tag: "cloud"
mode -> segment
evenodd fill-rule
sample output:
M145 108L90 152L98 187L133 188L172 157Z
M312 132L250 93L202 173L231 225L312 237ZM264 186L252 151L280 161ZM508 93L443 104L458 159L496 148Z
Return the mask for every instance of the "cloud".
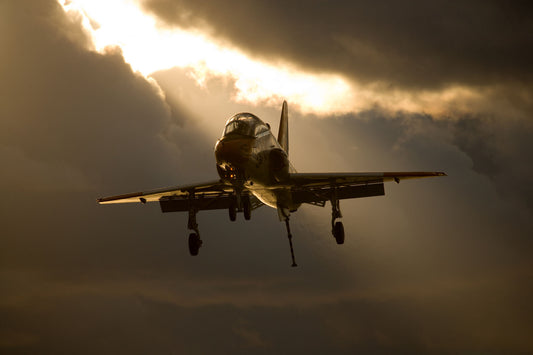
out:
M528 183L533 177L533 170L528 162L533 158L532 154L533 148L530 137L533 132L533 127L530 121L523 121L503 120L485 116L477 117L466 116L458 120L453 127L454 137L453 142L472 159L474 170L491 178L498 190L503 195L520 200L528 209L533 209L533 191Z
M295 306L283 307L263 306L245 307L222 303L192 307L183 307L178 304L125 293L71 292L52 299L47 297L34 306L43 317L54 321L53 326L43 327L35 321L34 310L23 309L4 313L4 318L12 327L11 334L19 334L10 342L25 345L24 350L35 352L75 352L79 353L116 352L144 353L148 351L199 353L227 350L233 353L266 352L304 352L314 354L322 353L326 348L342 354L355 351L378 353L400 352L419 353L440 353L457 350L491 353L502 351L513 354L528 351L530 345L527 340L528 312L527 304L508 305L516 300L509 297L505 287L497 289L476 285L475 291L467 287L461 292L451 290L434 297L399 298L375 300L357 299L336 303L317 304L310 307ZM40 337L25 335L24 331L38 332ZM517 322L516 317L521 311L522 320ZM507 305L506 309L501 308L501 302Z
M128 188L138 189L141 185L153 183L154 177L176 177L176 171L169 166L176 165L175 148L164 138L168 131L181 132L180 126L184 120L179 107L171 107L164 99L157 86L135 73L125 64L120 52L112 48L104 56L88 50L88 40L80 29L79 24L70 22L52 1L38 5L15 5L8 3L7 13L17 40L4 42L4 46L10 55L2 58L2 91L8 94L2 96L1 114L3 118L1 134L2 145L19 152L29 159L56 166L61 165L78 170L96 187L105 184L115 189ZM193 148L200 144L202 138L200 133L194 141L188 141L182 132L179 137ZM26 10L35 13L28 20ZM16 163L10 167L13 174L17 168ZM75 39L72 33L79 33Z
M144 9L158 18L162 26L178 27L203 33L219 44L242 51L252 58L281 67L316 75L334 74L349 81L349 89L342 92L335 100L329 98L324 106L335 114L358 113L378 107L389 110L392 116L398 111L429 114L438 119L457 120L469 115L491 117L505 121L529 120L533 112L531 63L533 55L530 33L533 23L527 16L524 3L505 4L498 1L467 1L459 5L441 1L428 4L422 1L412 1L407 4L390 1L372 4L363 1L339 2L332 4L317 2L258 1L251 3L235 0L225 4L180 0L141 0ZM300 106L299 95L293 95L293 108L305 110L310 106L307 100ZM319 114L326 116L325 110L321 109ZM315 103L322 99L314 98Z
M304 4L297 1L257 1L253 3L238 0L222 3L179 0L143 0L144 6L170 25L209 31L213 37L233 44L257 57L287 60L319 72L338 72L353 78L360 82L384 82L397 87L434 88L460 83L467 85L490 85L503 82L531 83L532 78L529 64L533 55L530 34L533 24L526 14L525 3L506 4L496 1L467 1L459 5L441 1L429 4L423 1L412 1L407 4L390 1L370 4L363 1L337 2L333 4L315 1Z
M527 148L527 129L495 123L484 117L442 122L427 114L395 113L377 109L340 117L305 116L291 109L291 158L301 171L413 169L446 170L450 176L446 179L387 185L387 197L342 202L347 235L346 245L339 249L330 234L330 210L306 206L291 219L299 269L291 270L287 238L274 210L256 209L251 223L230 223L224 211L201 213L198 218L205 243L199 258L189 258L186 245L186 214L161 214L157 206L97 206L93 200L101 195L214 178L215 174L212 147L226 119L237 111L253 111L276 129L280 111L267 106L248 107L231 101L234 82L212 77L201 90L183 69L155 73L150 81L131 70L117 50L96 54L78 22L69 20L54 1L31 2L9 1L1 4L2 44L0 95L1 222L0 283L4 286L0 298L0 344L3 352L55 353L60 352L169 352L204 353L216 350L235 353L264 352L385 352L530 352L531 314L531 213L500 194L494 182L510 164L506 159ZM529 176L530 169L523 163L511 176Z

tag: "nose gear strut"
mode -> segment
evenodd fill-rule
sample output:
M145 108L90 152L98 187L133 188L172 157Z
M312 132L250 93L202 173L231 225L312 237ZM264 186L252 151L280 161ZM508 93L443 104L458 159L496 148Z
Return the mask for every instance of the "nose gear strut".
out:
M228 210L229 210L229 216L231 221L236 221L237 212L242 212L246 221L251 219L252 206L250 196L248 193L243 194L244 186L244 179L243 182L235 186L234 187L234 193L230 202Z

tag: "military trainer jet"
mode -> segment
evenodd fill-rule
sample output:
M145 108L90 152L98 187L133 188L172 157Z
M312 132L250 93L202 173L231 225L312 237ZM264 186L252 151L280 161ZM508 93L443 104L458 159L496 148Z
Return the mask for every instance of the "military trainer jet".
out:
M269 125L251 113L239 113L230 118L226 123L223 135L216 143L214 149L219 179L204 183L177 186L102 198L96 200L101 204L159 202L162 212L188 211L188 229L193 230L188 239L190 255L197 255L202 244L196 216L200 210L224 209L228 211L230 220L235 222L238 211L244 215L245 220L249 220L253 210L264 205L277 209L279 220L285 222L292 258L292 267L296 266L289 222L290 213L294 212L304 203L325 207L327 201L331 202L332 212L331 223L333 236L338 244L343 244L345 237L344 228L341 221L340 200L384 195L384 182L389 181L399 182L404 179L445 176L444 172L397 172L297 173L288 158L289 149L288 128L288 105L283 101L279 130L277 139L273 136Z

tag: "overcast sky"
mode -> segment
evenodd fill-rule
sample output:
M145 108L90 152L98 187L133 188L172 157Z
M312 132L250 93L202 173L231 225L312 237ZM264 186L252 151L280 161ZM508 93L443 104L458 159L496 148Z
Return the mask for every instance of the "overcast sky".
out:
M196 258L188 256L186 214L161 214L157 204L97 206L98 197L216 178L213 148L227 118L239 111L252 111L277 130L282 97L258 100L239 95L238 76L210 75L199 86L192 67L163 68L147 76L133 70L116 47L98 53L80 17L67 15L56 0L28 1L4 0L0 4L0 220L2 226L0 260L0 348L2 353L329 353L447 353L520 354L533 352L533 238L533 72L533 21L526 2L468 1L456 5L442 1L328 2L266 1L214 1L144 0L138 5L161 26L199 32L218 45L272 65L283 63L312 75L334 74L381 97L372 104L328 113L299 110L304 104L289 102L291 159L298 171L447 171L448 177L386 185L386 196L341 202L347 243L338 247L330 233L330 208L303 206L291 219L298 268L291 268L288 242L275 210L264 207L253 212L252 221L230 222L226 211L202 212L198 216L204 246ZM431 97L411 106L401 106L404 98Z

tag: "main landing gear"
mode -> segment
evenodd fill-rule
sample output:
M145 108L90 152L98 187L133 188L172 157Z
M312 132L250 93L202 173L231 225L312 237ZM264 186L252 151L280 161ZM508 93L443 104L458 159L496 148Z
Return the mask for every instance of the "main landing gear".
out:
M188 229L195 231L189 234L188 242L189 250L191 256L195 256L199 254L199 249L202 245L202 240L200 239L200 235L196 218L197 211L194 207L189 210L188 223Z
M343 223L335 220L339 218L343 218L340 210L340 203L338 199L334 196L331 201L332 209L332 234L335 239L337 244L344 244L345 236Z
M188 228L194 232L189 233L188 244L190 255L195 256L199 254L199 250L203 243L201 239L197 222L196 217L198 210L194 205L194 193L190 191L189 200ZM236 221L237 212L243 212L245 220L250 220L251 216L252 206L250 196L246 195L242 196L241 194L237 193L235 197L230 204L229 209L229 217L231 221Z
M189 191L189 200L188 223L188 229L195 231L189 234L188 243L190 255L194 256L198 255L200 247L202 246L202 240L200 239L200 235L197 221L196 219L196 215L198 211L197 207L194 204L195 197L194 195L194 191Z

